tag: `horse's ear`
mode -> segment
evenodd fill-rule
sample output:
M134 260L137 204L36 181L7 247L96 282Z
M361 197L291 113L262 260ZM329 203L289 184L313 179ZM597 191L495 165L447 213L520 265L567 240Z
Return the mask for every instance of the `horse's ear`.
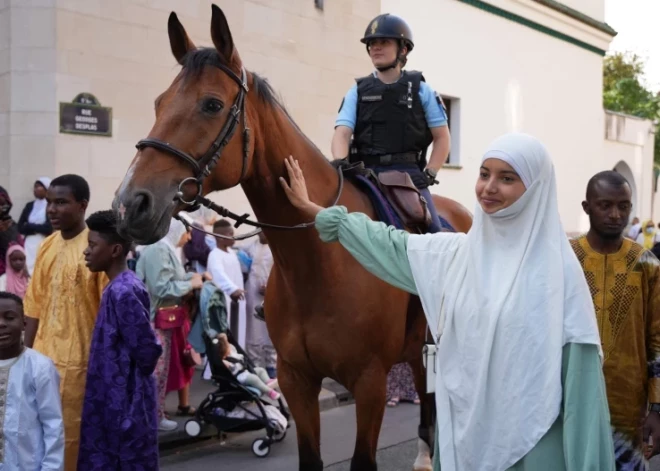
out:
M183 26L180 22L175 12L172 12L169 17L168 22L168 34L169 36L171 49L174 56L179 64L183 64L183 58L187 52L196 48L195 46L188 36Z
M234 63L240 66L241 62L234 44L228 22L222 10L213 3L212 7L211 36L214 44L217 50L221 55L229 64Z

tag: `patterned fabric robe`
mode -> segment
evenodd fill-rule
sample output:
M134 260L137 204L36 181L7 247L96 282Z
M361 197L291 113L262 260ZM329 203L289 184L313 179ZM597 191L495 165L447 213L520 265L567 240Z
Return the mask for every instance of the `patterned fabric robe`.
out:
M648 466L642 451L643 446L641 428L647 409L647 403L660 403L660 262L652 253L633 241L625 239L618 253L603 255L592 249L584 235L570 242L584 270L594 302L601 338L604 356L604 370L613 431L617 469L623 471L645 470Z
M52 359L60 375L60 389L65 430L65 470L76 471L80 432L80 422L91 339L103 289L107 283L107 276L103 273L92 273L86 268L83 253L88 243L88 228L70 240L63 239L59 231L50 236L44 241L39 250L33 276L24 301L24 310L26 315L40 320L33 348Z
M149 297L143 284L132 271L125 271L114 279L105 290L93 334L82 415L80 451L78 461L78 471L105 470L115 469L158 470L158 440L157 395L153 373L162 351L149 321Z

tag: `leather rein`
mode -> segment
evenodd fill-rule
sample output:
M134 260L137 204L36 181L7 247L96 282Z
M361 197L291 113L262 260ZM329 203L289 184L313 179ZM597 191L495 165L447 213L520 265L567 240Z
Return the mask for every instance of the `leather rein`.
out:
M246 96L249 91L246 70L242 67L240 79L230 68L222 64L215 65L239 85L239 90L225 122L218 135L205 154L197 158L165 141L155 138L146 138L141 140L136 144L136 148L141 151L146 148L153 148L167 153L181 159L192 167L194 176L186 178L180 182L175 199L189 207L188 211L194 210L202 205L214 211L223 217L235 220L235 229L244 224L257 228L252 232L234 237L212 234L194 226L178 215L174 217L179 220L189 229L193 229L215 237L233 240L243 240L259 234L263 228L281 230L289 230L306 229L315 225L314 221L299 224L291 226L285 226L258 222L249 219L249 214L238 215L225 208L214 203L202 195L203 182L211 173L221 158L222 152L232 138L242 120L243 123L243 150L241 175L235 186L241 183L246 174L249 158L250 136L251 131L247 122L247 116L245 112ZM197 186L197 192L195 198L189 201L184 199L183 187L193 181ZM337 194L331 206L336 206L342 193L344 178L342 170L338 167L337 171L339 180Z

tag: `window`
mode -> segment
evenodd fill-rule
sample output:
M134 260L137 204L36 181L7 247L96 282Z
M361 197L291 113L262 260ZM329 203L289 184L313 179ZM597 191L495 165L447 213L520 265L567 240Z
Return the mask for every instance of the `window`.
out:
M460 166L460 99L444 96L441 97L445 105L451 137L451 146L446 165L451 166Z
M320 10L323 11L324 7L324 0L314 0L315 7Z

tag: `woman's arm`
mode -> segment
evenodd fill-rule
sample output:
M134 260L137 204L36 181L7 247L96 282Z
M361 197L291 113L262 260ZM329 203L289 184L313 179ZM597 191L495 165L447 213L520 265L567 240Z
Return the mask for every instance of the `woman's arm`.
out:
M19 219L18 224L19 232L25 236L33 235L35 233L31 226L28 222L29 214L30 214L33 203L27 203L22 212Z
M333 242L338 241L368 271L384 281L410 293L417 294L416 288L407 256L407 247L408 233L372 220L363 213L348 213L346 208L342 206L336 206L320 211L316 217L316 227L323 242Z
M182 297L193 290L193 285L191 281L181 280L176 280L176 274L177 270L171 257L167 250L161 247L155 247L150 250L145 250L141 257L140 271L139 275L144 281L149 293L153 296L160 299L169 297L178 298Z
M303 173L297 161L290 157L285 162L289 178L289 183L283 178L279 179L291 203L309 217L315 217L317 229L323 242L338 242L349 251L358 262L374 275L391 284L416 295L416 289L406 252L408 233L372 220L363 213L348 213L346 207L338 206L326 209L312 202L309 198Z
M564 454L567 471L582 471L586 470L615 471L614 455L609 412L601 361L597 345L569 343L563 347L563 365L562 370Z

